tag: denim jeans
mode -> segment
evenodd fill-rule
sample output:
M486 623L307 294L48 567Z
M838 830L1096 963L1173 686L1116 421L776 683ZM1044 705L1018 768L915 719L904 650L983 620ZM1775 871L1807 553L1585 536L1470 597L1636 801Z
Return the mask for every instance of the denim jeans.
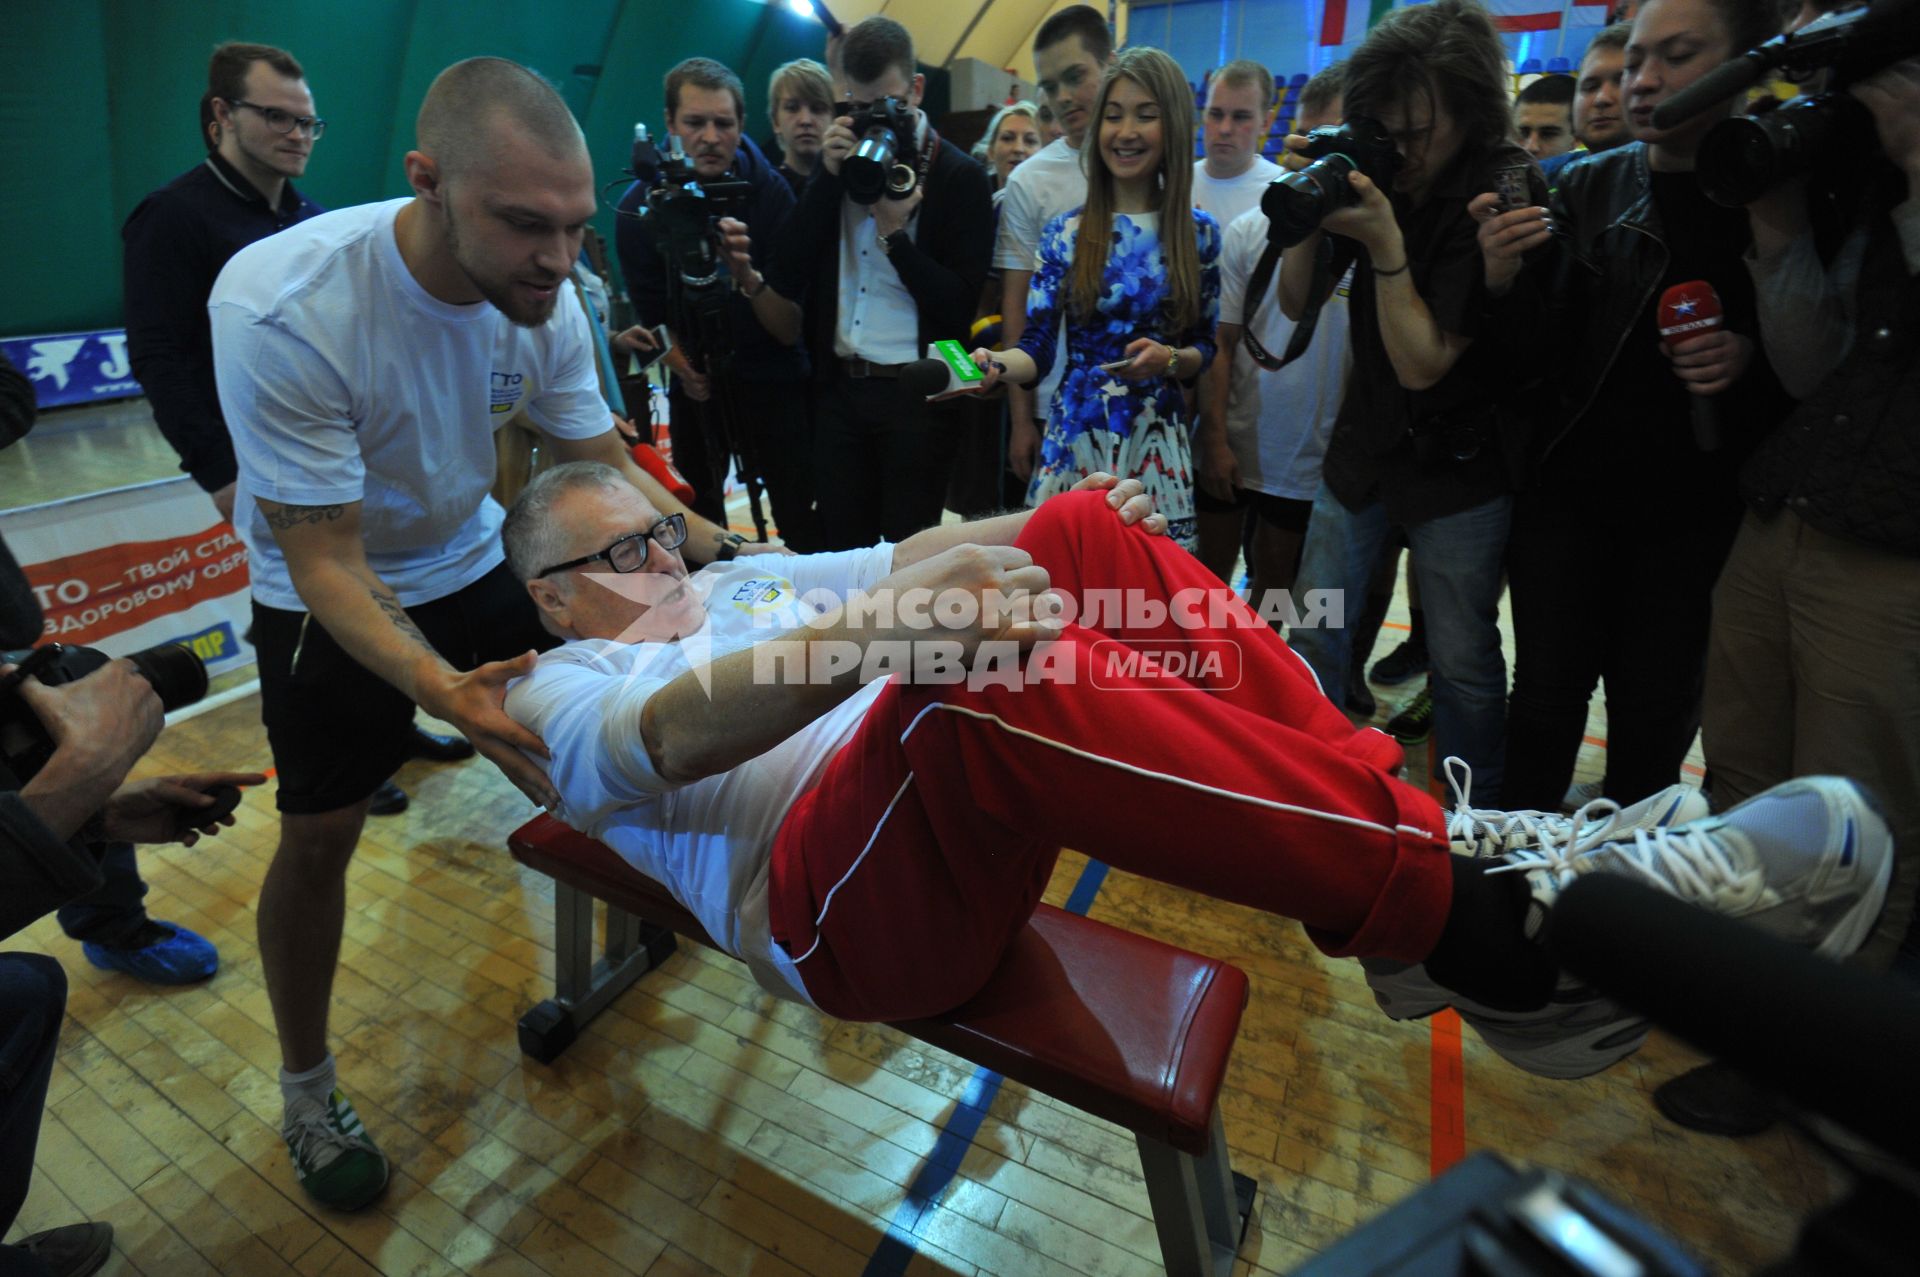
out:
M100 887L61 906L56 916L64 932L74 940L118 947L136 935L147 920L143 902L148 889L139 873L133 843L109 843L99 861L104 880Z
M1429 680L1434 706L1434 739L1439 756L1458 755L1472 768L1474 805L1495 805L1503 779L1506 702L1506 667L1497 624L1513 498L1503 496L1461 512L1405 526L1415 578L1421 591L1431 669ZM1311 590L1344 590L1346 619L1357 621L1375 563L1394 526L1378 501L1352 511L1324 485L1314 505L1295 589L1296 598ZM1344 626L1295 629L1290 643L1336 700L1343 696L1352 658L1348 631Z

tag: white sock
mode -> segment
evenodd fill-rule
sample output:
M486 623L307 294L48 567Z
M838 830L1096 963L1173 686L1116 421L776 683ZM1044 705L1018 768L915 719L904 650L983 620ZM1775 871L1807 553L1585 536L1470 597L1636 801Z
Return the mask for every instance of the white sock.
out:
M326 1106L336 1085L335 1058L329 1053L319 1065L300 1073L291 1073L282 1066L279 1077L284 1102L290 1106L295 1099L306 1097Z

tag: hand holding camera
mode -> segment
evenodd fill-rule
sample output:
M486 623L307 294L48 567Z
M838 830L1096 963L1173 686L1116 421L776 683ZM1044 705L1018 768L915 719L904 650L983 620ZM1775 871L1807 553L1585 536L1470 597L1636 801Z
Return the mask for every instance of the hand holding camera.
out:
M1883 154L1909 176L1910 192L1920 190L1920 59L1910 59L1893 65L1854 84L1849 91L1873 116Z
M1358 240L1376 260L1389 256L1399 261L1400 229L1383 187L1390 186L1400 167L1400 155L1383 125L1367 116L1355 116L1340 125L1317 129L1306 135L1287 136L1287 167L1294 169L1271 182L1262 197L1261 208L1270 220L1269 240L1283 248L1299 244L1321 229Z

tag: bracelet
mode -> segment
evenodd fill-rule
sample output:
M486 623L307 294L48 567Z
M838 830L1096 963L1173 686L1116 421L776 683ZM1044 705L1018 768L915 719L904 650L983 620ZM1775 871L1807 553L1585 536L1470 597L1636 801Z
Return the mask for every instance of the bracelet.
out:
M1169 355L1169 363L1165 376L1170 380L1179 380L1180 354L1178 349L1168 344L1166 348Z
M1410 268L1410 259L1403 262L1402 266L1391 270L1383 270L1375 266L1373 272L1376 277L1390 277L1404 273Z
M750 291L742 288L741 293L746 300L752 301L765 291L768 285L764 274L757 274L757 286Z

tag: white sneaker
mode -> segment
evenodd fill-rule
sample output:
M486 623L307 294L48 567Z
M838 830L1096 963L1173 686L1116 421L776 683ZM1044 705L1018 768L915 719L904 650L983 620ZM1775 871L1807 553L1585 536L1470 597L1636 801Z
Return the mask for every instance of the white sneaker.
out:
M1603 796L1603 781L1574 782L1563 797L1561 811L1570 814L1591 802Z
M1488 860L1531 848L1567 842L1578 828L1580 842L1595 831L1622 838L1634 832L1684 824L1711 814L1705 796L1697 789L1677 783L1623 809L1596 794L1569 814L1530 810L1506 811L1473 808L1470 804L1472 775L1469 765L1456 756L1449 756L1442 766L1456 801L1448 821L1448 831L1455 853Z
M1786 782L1720 815L1678 828L1637 829L1629 840L1583 838L1512 854L1508 862L1487 872L1525 872L1535 901L1527 923L1530 936L1542 930L1561 891L1582 873L1618 873L1638 877L1690 903L1748 922L1827 958L1845 957L1862 945L1879 915L1893 868L1893 843L1886 822L1860 787L1842 778L1812 777ZM1650 1027L1644 1019L1563 974L1552 1001L1534 1013L1503 1013L1453 996L1451 1002L1488 1045L1514 1065L1546 1077L1571 1078L1598 1072L1639 1047Z
M1471 808L1471 768L1462 760L1451 755L1442 764L1456 801L1447 826L1454 853L1488 861L1531 848L1563 844L1594 845L1597 841L1686 823L1709 815L1707 800L1698 790L1678 783L1624 809L1598 798L1570 817L1554 813ZM1360 961L1377 1003L1389 1017L1398 1020L1425 1018L1450 1004L1459 1007L1463 1000L1429 978L1422 964L1406 964L1371 957ZM1485 1018L1504 1014L1482 1008Z
M1860 786L1840 777L1806 777L1783 783L1717 816L1695 821L1680 829L1640 829L1624 839L1616 831L1599 841L1587 835L1564 847L1551 844L1510 854L1508 862L1487 872L1526 872L1536 905L1528 933L1536 933L1562 890L1583 873L1608 872L1638 877L1682 899L1724 915L1746 920L1774 935L1830 958L1846 957L1861 946L1878 917L1892 870L1892 839L1885 820Z

